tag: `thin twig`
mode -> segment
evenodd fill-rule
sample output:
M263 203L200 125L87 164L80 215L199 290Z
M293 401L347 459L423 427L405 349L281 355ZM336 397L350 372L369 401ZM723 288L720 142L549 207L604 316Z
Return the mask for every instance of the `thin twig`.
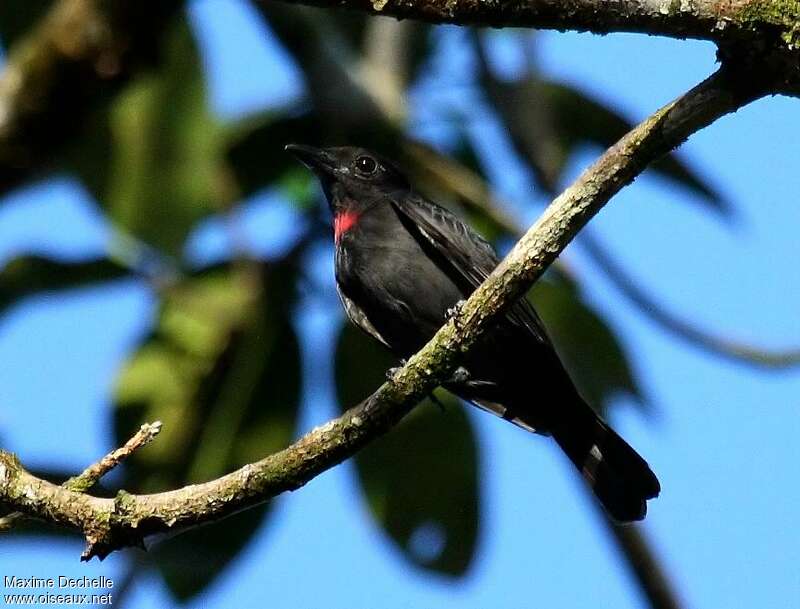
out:
M611 521L604 512L601 516L607 521L608 528L621 552L628 558L627 563L633 575L639 583L654 609L680 609L684 606L675 595L675 587L671 585L663 566L653 553L651 546L645 535L643 526L639 524L620 524Z
M89 466L78 476L69 479L61 485L68 490L85 493L98 482L102 477L129 457L136 451L150 443L160 432L162 427L161 421L142 424L140 428L123 446L112 451L97 462Z
M152 423L144 423L136 433L123 446L112 451L85 469L80 475L70 478L63 483L60 487L73 492L84 493L91 489L103 476L116 467L136 451L149 443L160 433L162 424L159 420ZM17 522L26 516L21 512L13 512L0 519L0 532L9 531Z
M695 346L715 355L723 357L732 361L772 369L784 369L800 365L800 349L773 350L746 344L742 342L714 335L681 318L667 310L634 281L622 267L594 236L590 231L585 231L581 236L580 242L583 248L618 290L643 313L665 330Z

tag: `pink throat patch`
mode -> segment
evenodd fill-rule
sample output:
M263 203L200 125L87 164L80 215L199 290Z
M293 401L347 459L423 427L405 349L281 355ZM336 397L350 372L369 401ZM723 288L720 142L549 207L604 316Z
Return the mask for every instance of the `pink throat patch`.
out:
M357 212L351 211L343 211L334 216L334 233L335 241L338 242L343 234L352 228L357 222L359 215Z

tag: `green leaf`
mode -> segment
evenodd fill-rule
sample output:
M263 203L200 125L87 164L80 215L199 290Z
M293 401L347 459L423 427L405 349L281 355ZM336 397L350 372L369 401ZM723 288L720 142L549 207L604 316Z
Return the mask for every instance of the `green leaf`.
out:
M41 256L29 255L11 259L0 271L0 314L21 299L38 293L74 289L120 278L128 275L128 270L115 262L104 258L83 261L69 262Z
M372 515L388 536L395 542L405 558L417 567L452 576L461 576L466 572L474 556L479 527L480 501L478 479L478 453L474 431L462 405L452 396L446 395L440 399L446 405L443 412L428 400L419 405L394 429L368 446L355 456L356 469ZM340 334L336 355L337 394L342 409L352 406L376 389L384 379L386 370L397 363L374 341L347 323Z
M150 553L171 593L175 599L181 602L188 602L207 587L225 568L248 543L264 520L270 507L266 504L236 514L219 523L204 526L182 534L178 537L159 544Z
M578 285L562 273L557 274L550 272L546 278L537 282L531 293L531 297L551 336L564 363L584 398L594 407L601 411L607 409L612 398L620 394L627 394L644 405L644 398L636 381L623 346L611 328L589 305L584 299Z
M155 492L213 478L285 447L294 435L299 406L301 371L299 344L289 317L295 279L294 269L285 264L266 267L260 280L249 271L219 267L184 281L167 292L155 329L125 365L117 384L116 434L118 443L129 437L143 421L162 420L165 426L157 441L128 461L126 487L139 492ZM269 509L264 506L164 542L152 551L153 560L175 598L183 600L193 597L212 581L249 541Z
M0 37L6 49L12 46L18 39L22 35L31 29L45 14L53 0L3 0L0 4Z
M633 128L633 124L620 114L589 95L576 89L563 84L545 81L542 85L542 93L553 111L556 125L569 149L580 143L596 144L605 149L612 145ZM730 211L721 197L674 154L670 154L653 164L652 169L663 176L682 185L701 197L719 212L726 212Z
M531 164L537 176L548 190L557 189L559 180L570 155L581 145L593 145L605 149L613 145L633 127L632 123L619 113L586 93L568 85L531 77L512 83L498 83L502 99L495 99L496 106L519 154ZM727 215L732 211L722 197L673 153L652 164L651 170L664 177L685 187L700 197L715 211Z
M185 15L181 15L167 33L160 63L153 69L142 73L119 94L108 110L94 115L86 136L69 148L64 160L67 169L76 172L93 195L107 210L110 217L118 227L168 254L179 255L187 236L197 221L220 209L220 204L229 201L232 195L226 180L223 159L223 129L208 107L202 65Z
M115 160L117 144L113 138L110 114L113 103L109 103L88 114L81 135L66 142L58 160L61 169L78 177L83 185L99 205L107 208L109 198L110 176Z

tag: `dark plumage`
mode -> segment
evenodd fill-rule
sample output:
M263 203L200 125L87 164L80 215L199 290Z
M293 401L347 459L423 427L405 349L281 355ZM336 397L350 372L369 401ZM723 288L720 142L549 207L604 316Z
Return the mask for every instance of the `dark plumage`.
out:
M500 262L491 246L455 215L414 192L405 176L390 162L365 149L347 147L320 149L294 145L286 147L318 175L333 214L336 244L335 263L337 287L349 319L403 359L418 351L444 323L449 309L468 297ZM469 378L444 383L447 390L525 429L552 436L581 473L611 516L620 521L640 520L646 514L646 500L658 496L660 485L646 462L583 401L561 363L536 312L527 300L521 299L497 326L486 332L464 364Z

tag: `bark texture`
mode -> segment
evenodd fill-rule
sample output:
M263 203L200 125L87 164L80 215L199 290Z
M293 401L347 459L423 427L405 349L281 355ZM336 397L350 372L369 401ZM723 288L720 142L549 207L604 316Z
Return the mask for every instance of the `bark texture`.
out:
M458 0L283 0L290 3L332 8L346 8L404 19L414 19L437 23L499 27L530 27L546 29L587 31L602 34L617 32L641 33L681 38L691 38L724 42L736 40L750 40L757 37L776 37L782 46L796 49L800 43L800 2L794 0L694 0L690 2L679 0L518 0L514 1Z
M543 29L586 31L601 34L624 32L708 40L718 45L720 57L724 60L733 57L754 66L759 65L763 75L770 75L770 92L800 96L800 0L489 0L282 0L286 3L354 10L401 19L412 19L435 23L498 27L529 27ZM256 0L263 5L273 0Z

